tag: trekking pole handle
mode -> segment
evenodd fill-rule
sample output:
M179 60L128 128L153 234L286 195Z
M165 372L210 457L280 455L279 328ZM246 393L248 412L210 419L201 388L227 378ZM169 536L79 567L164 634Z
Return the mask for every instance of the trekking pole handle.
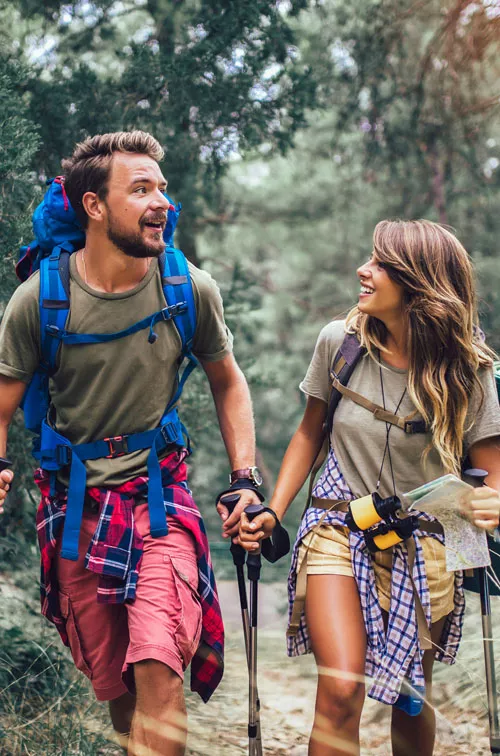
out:
M219 503L221 503L228 508L229 515L233 512L235 507L241 498L241 494L226 494L219 499Z
M0 472L6 469L7 469L11 468L13 464L12 461L11 461L6 458L4 458L0 457Z
M264 511L264 507L259 503L254 503L256 504L251 504L246 507L244 511L249 521L252 521L253 519Z

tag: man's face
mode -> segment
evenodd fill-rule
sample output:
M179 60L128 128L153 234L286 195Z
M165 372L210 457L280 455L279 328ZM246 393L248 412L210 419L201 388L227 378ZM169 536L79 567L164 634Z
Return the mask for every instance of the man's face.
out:
M108 193L104 202L107 218L107 233L109 240L125 254L135 258L158 257L164 250L163 232L165 228L169 203L163 194L167 187L167 182L163 176L158 164L150 156L139 154L118 152L113 155L108 183Z

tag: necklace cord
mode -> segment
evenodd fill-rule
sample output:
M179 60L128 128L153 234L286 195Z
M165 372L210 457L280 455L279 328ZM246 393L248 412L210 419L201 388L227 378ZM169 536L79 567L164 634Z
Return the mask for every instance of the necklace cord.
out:
M396 496L396 487L390 447L390 433L392 429L392 424L386 421L386 439L384 451L378 477L376 489L378 491L381 482L381 478L386 457L388 458L392 481L394 496ZM384 410L387 410L385 399L384 384L381 363L381 356L379 350L378 354L379 360L379 370L382 400ZM408 388L406 386L400 398L395 410L394 414L397 415Z

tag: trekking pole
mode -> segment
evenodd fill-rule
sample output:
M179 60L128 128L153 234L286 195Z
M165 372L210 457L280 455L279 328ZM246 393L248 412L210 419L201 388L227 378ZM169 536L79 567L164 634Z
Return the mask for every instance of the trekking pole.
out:
M250 680L251 672L250 645L250 626L246 588L244 576L244 567L246 556L246 551L241 545L231 542L230 550L236 570L240 604L241 613L244 636L247 665ZM258 697L258 693L255 680L255 718L256 733L253 744L249 743L249 756L262 756L262 746L260 724L260 702ZM230 515L241 498L239 494L229 494L221 497L220 502L226 506Z
M478 567L477 574L479 584L482 620L483 644L485 665L489 723L490 739L490 749L492 754L500 754L500 736L495 668L490 598L487 571L487 567ZM474 487L481 487L488 474L485 470L475 468L464 471L463 478Z
M262 745L260 740L259 723L259 711L257 689L257 619L258 597L258 582L260 577L261 563L261 548L247 554L247 572L250 583L250 614L248 663L249 669L249 709L248 722L249 756L262 756ZM250 521L264 510L261 504L250 504L244 510L247 517Z

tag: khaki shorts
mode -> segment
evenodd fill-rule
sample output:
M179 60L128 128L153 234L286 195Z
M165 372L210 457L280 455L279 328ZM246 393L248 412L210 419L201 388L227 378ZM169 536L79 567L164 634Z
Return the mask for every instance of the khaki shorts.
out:
M302 561L307 548L307 575L325 574L353 576L348 536L348 527L323 525L307 534L300 544L297 571ZM445 548L437 539L426 536L419 539L423 550L431 602L431 618L433 623L450 613L454 607L454 587L455 573L446 571ZM382 609L388 613L390 606L392 559L392 548L377 552L373 556L373 565L380 604Z

